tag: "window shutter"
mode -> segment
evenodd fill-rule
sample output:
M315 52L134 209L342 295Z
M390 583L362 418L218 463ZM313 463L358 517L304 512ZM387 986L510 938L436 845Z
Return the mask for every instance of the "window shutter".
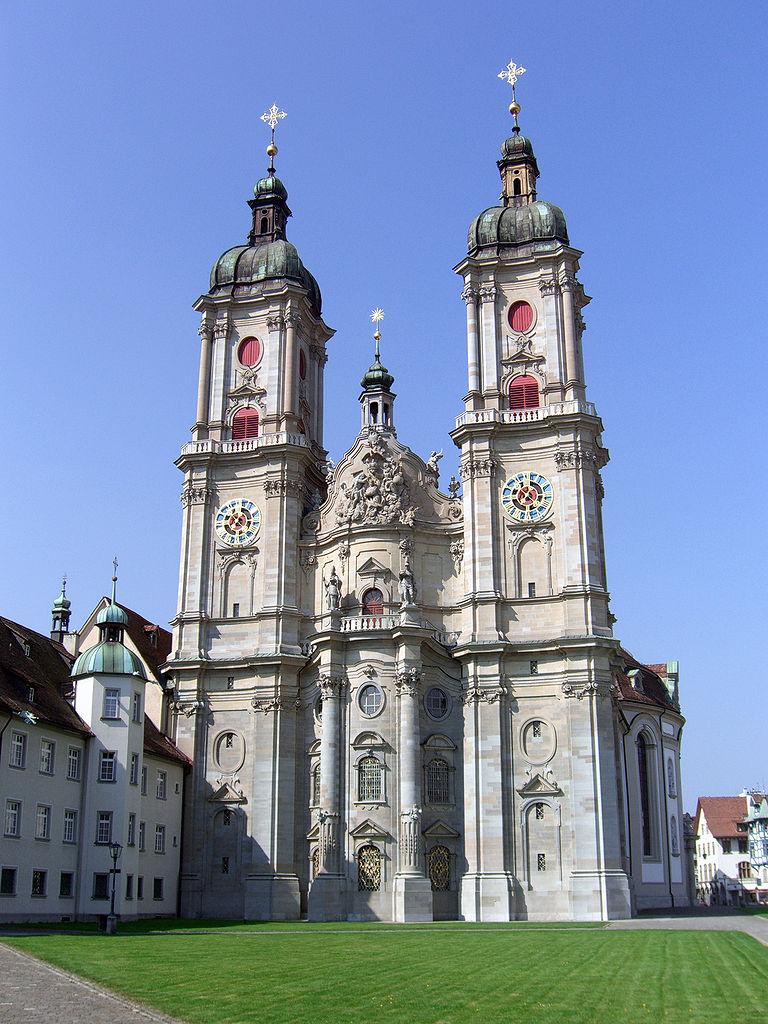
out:
M539 408L539 392L537 380L529 375L524 375L514 379L510 384L509 395L509 408L515 410Z
M525 332L529 330L532 325L534 317L533 309L530 304L524 301L518 301L513 304L509 311L508 318L511 328L518 332Z
M241 440L258 436L259 424L259 414L255 409L249 407L238 410L235 414L232 426L232 440Z

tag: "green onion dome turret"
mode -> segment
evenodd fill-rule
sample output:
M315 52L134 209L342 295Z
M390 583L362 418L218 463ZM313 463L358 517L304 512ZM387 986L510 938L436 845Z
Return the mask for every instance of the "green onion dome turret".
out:
M99 674L120 675L128 675L147 679L144 667L139 657L124 644L124 632L128 622L128 614L115 602L117 577L113 576L112 595L108 604L98 612L96 623L100 636L98 643L79 654L72 667L70 675L74 678Z

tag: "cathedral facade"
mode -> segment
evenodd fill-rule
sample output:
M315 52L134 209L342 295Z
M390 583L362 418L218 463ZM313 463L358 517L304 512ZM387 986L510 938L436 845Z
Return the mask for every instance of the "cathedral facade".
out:
M201 350L196 422L176 464L184 475L179 602L167 671L169 728L193 766L186 786L181 885L181 913L193 917L398 921L622 918L643 907L687 905L679 763L681 732L677 664L643 666L614 637L605 572L601 470L608 460L599 415L587 397L582 355L583 308L588 302L562 210L537 198L538 168L531 141L522 135L516 124L500 153L502 198L471 222L467 253L456 268L466 306L467 392L450 435L460 452L460 477L441 487L438 452L424 459L397 438L394 378L377 355L362 380L360 429L347 454L334 466L323 446L323 379L332 329L323 321L320 288L287 238L288 194L272 166L254 188L248 241L225 252L214 265L208 291L198 299Z

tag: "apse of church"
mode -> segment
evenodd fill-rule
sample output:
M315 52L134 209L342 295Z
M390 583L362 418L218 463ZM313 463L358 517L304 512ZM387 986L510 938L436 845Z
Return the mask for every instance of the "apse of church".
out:
M184 475L179 601L170 671L175 738L194 763L187 796L181 889L183 915L264 919L504 920L539 917L602 919L627 916L646 875L632 876L631 799L621 794L625 757L614 674L626 668L613 634L604 572L601 469L608 459L595 406L585 398L581 311L589 300L577 278L580 253L570 246L563 211L537 197L538 168L531 141L521 134L513 94L513 131L501 151L502 203L479 214L470 226L467 255L457 267L466 308L468 387L451 436L460 451L460 480L440 481L440 451L422 459L397 437L395 378L382 363L383 310L372 311L374 359L361 381L359 434L336 466L323 448L323 377L332 330L323 320L320 289L287 237L288 193L275 171L275 131L285 115L275 104L263 117L272 132L267 175L255 185L247 242L227 250L214 264L208 291L194 305L201 315L198 402L193 434L176 463ZM671 733L658 740L677 756L682 718L670 704ZM523 70L511 63L501 76L514 87ZM663 888L671 860L661 851Z

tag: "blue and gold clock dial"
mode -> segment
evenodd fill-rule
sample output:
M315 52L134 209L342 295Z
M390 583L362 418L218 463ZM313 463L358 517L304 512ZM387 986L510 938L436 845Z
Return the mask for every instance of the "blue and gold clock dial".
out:
M254 542L258 534L261 516L259 508L252 502L246 499L234 499L221 507L216 514L215 521L215 527L218 538L230 547L241 547L249 545Z
M502 490L502 506L506 515L515 522L524 523L534 523L545 519L550 513L553 502L553 490L550 481L542 475L534 472L526 471L517 474L507 481Z

